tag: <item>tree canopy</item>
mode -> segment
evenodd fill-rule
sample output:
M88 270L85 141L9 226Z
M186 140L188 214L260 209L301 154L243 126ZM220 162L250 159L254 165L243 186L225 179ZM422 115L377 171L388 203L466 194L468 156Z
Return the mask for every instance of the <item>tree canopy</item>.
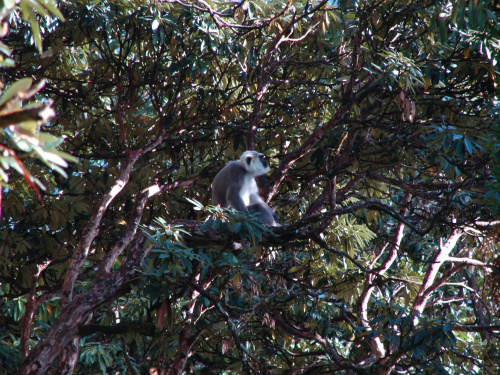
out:
M2 204L0 227L0 366L9 374L388 374L496 374L500 369L499 275L500 197L499 7L496 1L363 0L359 1L304 0L180 1L11 0L0 3L0 176ZM221 168L249 148L266 154L272 172L258 185L262 196L280 217L282 226L268 229L253 215L211 206L211 181Z

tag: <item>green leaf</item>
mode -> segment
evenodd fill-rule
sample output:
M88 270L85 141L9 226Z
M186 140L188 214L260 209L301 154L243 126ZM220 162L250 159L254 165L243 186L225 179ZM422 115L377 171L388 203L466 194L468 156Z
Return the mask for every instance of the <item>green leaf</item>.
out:
M208 229L211 225L212 227L212 222L214 221L213 219L210 219L206 220L204 224L199 228L200 231L204 231Z
M25 20L29 20L31 29L35 43L39 52L42 52L42 40L41 36L40 27L36 15L33 10L32 6L30 6L28 2L21 2L20 6L21 6L22 13Z
M7 45L0 41L0 52L8 56L10 56L12 52L10 48Z
M477 150L475 148L469 139L465 138L463 139L465 147L468 153L471 155Z
M41 0L41 2L45 8L46 8L54 15L62 21L64 21L65 20L63 15L55 4L55 2L51 0Z
M242 223L239 222L235 222L234 224L233 222L230 229L232 233L239 233L241 230L243 226L242 227Z
M469 2L468 9L468 19L472 28L475 28L477 24L477 9L474 0L470 0Z
M460 30L462 30L465 19L465 11L467 2L465 1L459 1L461 2L457 2L460 4L457 16L457 28Z
M0 106L1 106L9 100L17 96L21 93L25 92L29 90L32 84L32 79L27 77L28 78L23 78L19 80L14 83L5 91L0 99Z
M203 204L198 201L194 199L191 199L186 197L186 200L192 204L193 204L195 210L200 211L204 210L205 208Z
M47 16L48 14L44 6L41 5L39 1L35 0L27 0L28 5L26 6L30 6L36 10L36 12L42 16Z
M440 17L438 17L438 23L437 21L439 32L439 37L441 44L445 44L446 40L446 27L444 19Z

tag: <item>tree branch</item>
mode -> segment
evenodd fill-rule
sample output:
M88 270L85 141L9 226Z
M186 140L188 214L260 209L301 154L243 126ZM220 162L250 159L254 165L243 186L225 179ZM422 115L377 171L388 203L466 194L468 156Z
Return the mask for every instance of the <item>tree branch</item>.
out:
M78 328L93 310L126 292L128 283L137 275L143 263L153 246L144 247L145 236L141 236L141 240L136 241L134 245L129 251L123 265L107 279L93 286L88 291L78 295L67 304L40 342L33 348L18 370L17 375L45 375L49 367L73 339L78 336Z
M448 259L450 253L453 249L458 241L464 233L462 229L456 228L453 231L446 242L440 246L439 250L433 259L427 270L422 284L418 292L413 305L413 310L416 315L415 319L418 319L417 316L421 315L426 305L426 303L431 293L446 281L451 274L447 274L446 276L441 278L437 284L434 284L440 268ZM463 265L462 269L467 265ZM459 270L455 268L454 271Z

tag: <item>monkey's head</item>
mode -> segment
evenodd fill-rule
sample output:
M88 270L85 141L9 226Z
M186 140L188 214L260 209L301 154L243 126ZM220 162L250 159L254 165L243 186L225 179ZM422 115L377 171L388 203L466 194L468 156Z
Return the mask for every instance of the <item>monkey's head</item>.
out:
M240 162L245 168L248 173L255 177L263 175L269 172L270 168L263 154L255 151L244 151L240 158Z

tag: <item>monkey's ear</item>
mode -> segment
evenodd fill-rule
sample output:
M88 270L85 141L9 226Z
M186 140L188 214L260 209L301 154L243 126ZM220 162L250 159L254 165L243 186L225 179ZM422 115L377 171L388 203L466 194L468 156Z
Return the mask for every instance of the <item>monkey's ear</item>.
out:
M252 160L252 156L248 156L247 158L246 156L246 161L247 165L250 165Z

